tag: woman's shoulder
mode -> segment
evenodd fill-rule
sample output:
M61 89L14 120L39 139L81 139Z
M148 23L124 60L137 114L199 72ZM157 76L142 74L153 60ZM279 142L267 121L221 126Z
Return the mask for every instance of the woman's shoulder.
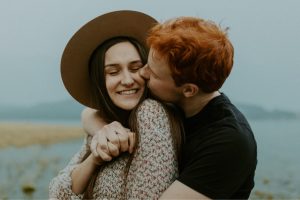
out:
M164 109L163 104L160 102L156 100L148 98L149 99L146 99L139 105L138 112L145 111L152 111L159 110L163 111Z
M165 118L164 120L167 118L166 113L166 111L162 103L156 100L147 98L149 99L145 99L139 106L137 110L137 117L139 118L158 119Z

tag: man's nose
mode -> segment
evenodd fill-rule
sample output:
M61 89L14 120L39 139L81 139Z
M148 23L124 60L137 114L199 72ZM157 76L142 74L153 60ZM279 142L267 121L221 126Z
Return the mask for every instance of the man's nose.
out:
M149 69L148 65L146 64L144 67L139 70L139 73L141 77L147 80L148 80L150 76Z

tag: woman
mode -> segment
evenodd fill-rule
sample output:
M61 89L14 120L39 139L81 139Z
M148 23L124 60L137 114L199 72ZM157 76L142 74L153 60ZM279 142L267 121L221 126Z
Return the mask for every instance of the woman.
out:
M87 136L81 149L71 160L67 167L60 172L50 183L50 198L62 199L81 198L97 199L106 198L125 199L129 198L142 199L146 198L157 199L175 179L178 173L177 169L179 150L175 147L179 146L180 140L176 139L180 134L180 123L175 119L171 109L153 100L144 100L147 94L144 81L139 75L138 71L146 62L147 53L144 42L147 31L156 20L142 13L130 11L117 11L100 16L87 24L76 33L67 45L62 58L62 78L67 89L74 98L86 106L98 109L106 123L113 123L117 121L132 131L136 133L136 147L133 154L125 153L109 162L105 162L91 153L90 148L92 136ZM99 27L106 27L104 31L99 31Z

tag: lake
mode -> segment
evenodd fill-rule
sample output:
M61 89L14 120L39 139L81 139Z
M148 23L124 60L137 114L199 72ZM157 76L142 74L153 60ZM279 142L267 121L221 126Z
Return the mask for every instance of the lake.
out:
M266 120L262 121L254 121L250 122L256 138L258 147L258 163L256 173L256 185L254 191L256 190L258 195L262 193L271 193L275 198L292 199L300 199L300 176L299 172L300 166L300 120Z

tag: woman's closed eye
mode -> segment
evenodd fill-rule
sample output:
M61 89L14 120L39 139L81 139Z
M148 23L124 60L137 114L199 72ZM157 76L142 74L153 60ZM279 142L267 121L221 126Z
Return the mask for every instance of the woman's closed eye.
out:
M136 62L138 63L133 63L129 66L129 70L132 72L136 72L143 67L143 64L140 62Z
M113 76L115 75L119 75L117 74L121 71L119 69L112 67L107 67L107 69L105 69L105 74Z

